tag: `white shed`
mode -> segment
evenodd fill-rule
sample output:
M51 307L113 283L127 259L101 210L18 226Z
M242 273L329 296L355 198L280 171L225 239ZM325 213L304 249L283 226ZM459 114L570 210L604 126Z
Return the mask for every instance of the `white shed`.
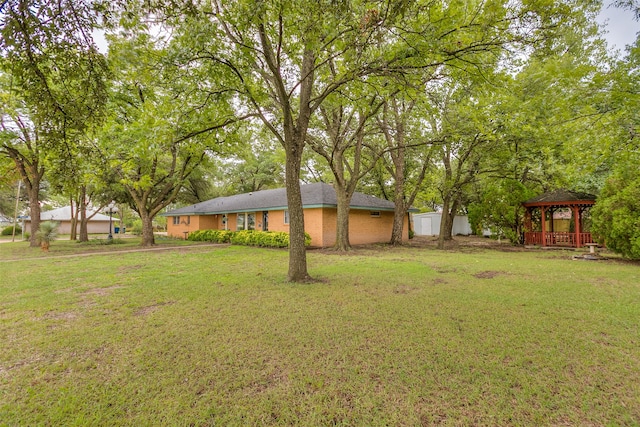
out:
M432 236L439 235L440 230L442 212L429 212L427 213L413 214L413 224L415 235ZM454 219L452 235L468 235L472 234L472 230L466 215L457 215Z

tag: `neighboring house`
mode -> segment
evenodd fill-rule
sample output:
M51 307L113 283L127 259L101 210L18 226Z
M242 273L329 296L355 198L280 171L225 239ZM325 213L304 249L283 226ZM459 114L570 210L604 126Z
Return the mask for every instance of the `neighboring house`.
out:
M71 234L71 210L70 206L64 207L49 211L43 212L40 214L41 221L54 221L59 223L58 234ZM109 233L110 217L99 213L97 213L92 218L88 220L87 231L90 234L104 234ZM29 217L24 220L25 232L31 232L31 222ZM87 209L86 213L87 217L91 216L95 211ZM78 220L76 231L80 232L80 221Z
M186 238L189 232L206 229L249 230L289 231L289 219L287 207L286 188L281 188L218 198L167 212L161 215L168 217L167 232L169 236ZM350 207L349 239L351 244L366 244L390 241L394 214L394 202L355 192ZM311 237L311 247L329 247L335 244L336 238L337 202L334 188L330 184L320 183L301 185L301 189L305 223L305 230ZM408 240L408 218L406 218L403 233L403 240Z
M14 221L7 217L2 214L0 214L0 229L1 229L8 226L12 226Z
M414 230L416 235L431 236L440 235L442 212L429 212L428 213L412 214ZM466 215L456 215L454 219L452 231L452 235L468 235L472 234L472 230L470 224Z

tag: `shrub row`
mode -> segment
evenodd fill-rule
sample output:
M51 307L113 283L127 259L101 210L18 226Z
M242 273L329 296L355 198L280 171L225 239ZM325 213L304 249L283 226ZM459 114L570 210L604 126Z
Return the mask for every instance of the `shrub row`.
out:
M10 226L4 227L0 233L0 235L5 236L11 236L13 233L13 227L12 225ZM16 234L20 234L21 232L21 228L20 226L16 226Z
M231 235L235 232L226 230L196 230L198 231L191 232L188 237L188 240L195 241L202 241L218 243L230 243L231 239Z
M237 231L219 230L200 230L189 233L188 240L195 241L205 241L219 243L229 243L237 245L284 248L289 246L289 234L285 232L246 230ZM305 246L309 246L311 242L311 238L309 234L305 232Z

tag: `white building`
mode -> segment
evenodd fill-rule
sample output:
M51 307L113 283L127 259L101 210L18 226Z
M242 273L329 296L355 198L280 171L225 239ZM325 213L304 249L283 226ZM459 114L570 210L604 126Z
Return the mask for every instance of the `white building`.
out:
M429 213L412 214L414 231L416 235L429 236L434 236L439 235L440 231L442 212L427 212ZM472 234L472 230L466 215L457 215L454 219L452 231L452 235L468 235Z
M58 234L71 234L71 207L69 206L64 207L49 211L43 212L40 214L41 221L54 221L59 223ZM97 213L88 221L87 228L88 234L104 234L109 233L109 224L110 220L109 216ZM29 217L24 222L25 232L31 232L31 222ZM95 211L87 209L86 213L87 217L93 215ZM76 228L78 234L80 230L80 223L79 219Z

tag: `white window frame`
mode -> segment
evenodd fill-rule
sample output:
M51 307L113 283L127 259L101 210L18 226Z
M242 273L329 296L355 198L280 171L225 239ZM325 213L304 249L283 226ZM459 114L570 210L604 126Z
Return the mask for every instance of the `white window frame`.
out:
M241 213L237 213L236 228L237 231L246 230L255 230L256 224L256 213L254 212L239 212ZM238 220L240 218L244 218L242 219L243 223L243 228L238 228ZM251 217L252 221L252 225L249 221Z
M289 225L290 221L289 212L288 210L284 210L283 220L285 225Z

